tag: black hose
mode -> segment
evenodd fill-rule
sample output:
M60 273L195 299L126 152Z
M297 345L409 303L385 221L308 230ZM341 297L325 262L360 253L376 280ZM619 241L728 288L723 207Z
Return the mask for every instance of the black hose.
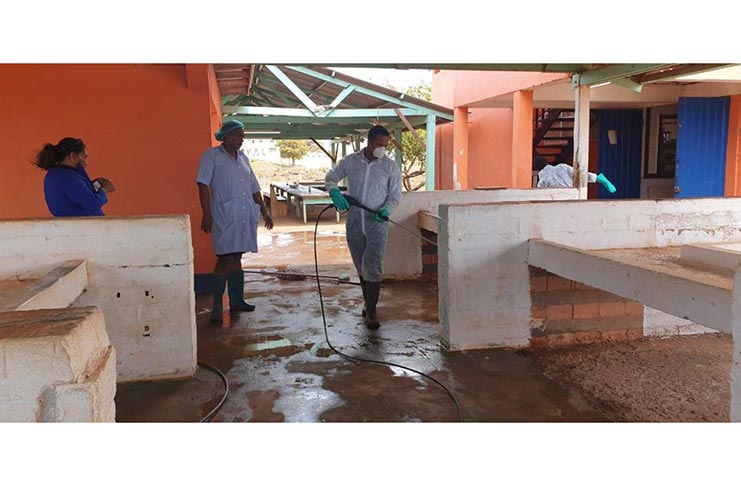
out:
M197 362L198 366L205 368L217 374L221 379L224 385L224 393L221 399L217 405L205 416L200 420L201 423L208 422L217 414L224 404L229 393L229 386L228 381L226 377L223 372L216 368L208 364L201 362Z
M287 277L294 278L298 280L302 280L310 277L314 279L315 275L306 274L289 272L273 272L257 270L243 270L244 273L256 274L268 276ZM359 286L362 285L358 282L347 281L341 280L339 276L328 276L320 275L321 279L330 283L353 285Z
M343 358L351 362L365 362L401 368L410 371L426 378L432 381L442 388L450 397L453 401L459 416L460 423L464 421L460 406L456 398L448 388L436 379L422 372L409 367L379 360L366 359L348 355L340 351L333 346L329 339L320 280L318 267L317 242L318 224L323 213L328 209L335 208L333 205L327 205L317 216L314 233L314 253L316 278L324 328L325 337L328 345L334 352Z

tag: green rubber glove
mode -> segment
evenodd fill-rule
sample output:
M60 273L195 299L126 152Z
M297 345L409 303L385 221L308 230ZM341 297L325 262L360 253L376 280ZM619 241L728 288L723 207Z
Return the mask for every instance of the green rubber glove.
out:
M596 181L603 185L607 190L607 191L611 193L615 193L616 189L612 183L604 176L605 175L601 173L597 175Z
M339 189L335 187L330 190L329 194L332 200L334 205L337 210L344 211L349 210L350 206L348 202L344 196Z
M373 214L373 217L376 221L381 222L387 221L390 213L388 209L387 208L383 208L378 212L380 212L382 216L376 213Z

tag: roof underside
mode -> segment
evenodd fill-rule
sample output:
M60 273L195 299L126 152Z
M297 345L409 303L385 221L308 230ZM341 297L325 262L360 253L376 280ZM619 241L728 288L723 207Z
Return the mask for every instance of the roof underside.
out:
M316 65L280 65L218 64L214 66L222 100L224 116L244 121L248 138L301 139L348 139L362 135L374 124L382 124L390 130L425 127L431 119L437 124L450 122L453 118L453 110ZM371 67L401 69L442 69L446 70L558 72L572 74L572 87L610 82L637 92L645 85L720 68L730 64L435 64L341 64L336 67Z
M321 67L250 65L214 65L222 99L224 117L235 118L245 123L248 138L343 139L365 134L372 125L380 123L390 130L407 129L407 124L416 128L425 126L430 115L435 116L435 123L447 123L453 119L453 112L448 108Z

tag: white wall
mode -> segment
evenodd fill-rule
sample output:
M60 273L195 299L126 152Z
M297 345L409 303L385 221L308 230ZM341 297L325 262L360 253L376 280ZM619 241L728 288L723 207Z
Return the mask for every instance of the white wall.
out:
M576 199L578 195L577 189L570 188L566 189L520 189L449 191L404 192L400 204L391 216L392 220L419 234L417 215L421 211L428 211L437 214L440 204L460 204L508 201L563 200ZM390 224L384 266L384 276L401 279L420 276L422 272L421 241L413 235Z
M533 237L584 249L633 248L677 245L706 242L741 241L741 198L715 198L656 201L587 201L508 203L465 205L441 205L438 255L440 319L445 339L452 349L470 349L500 346L526 346L530 337L529 322L531 308L527 259L527 241Z
M674 316L648 306L644 306L644 320L643 327L645 336L670 336L700 334L718 332L710 328L694 323L691 321Z
M723 269L727 271L734 271L741 266L741 243L732 243L728 244L706 244L686 245L681 248L681 259L688 264L702 265L712 267Z
M118 382L189 377L196 371L196 350L195 300L193 284L193 253L190 235L190 221L187 215L164 216L36 219L32 220L0 221L0 233L3 243L0 247L0 278L37 277L66 260L87 260L88 288L74 304L78 306L97 305L103 310L109 337L117 352Z

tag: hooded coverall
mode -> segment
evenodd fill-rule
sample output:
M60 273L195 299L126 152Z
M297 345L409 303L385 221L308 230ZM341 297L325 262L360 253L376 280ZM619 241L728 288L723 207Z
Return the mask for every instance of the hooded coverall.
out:
M325 180L327 191L338 187L338 182L346 178L348 183L347 194L356 199L365 206L378 211L385 208L391 214L401 201L401 171L396 162L388 157L368 161L362 150L345 156L336 166L327 173ZM388 222L377 222L371 213L352 205L346 217L346 237L354 265L360 277L369 282L381 282L383 273L383 260L385 252L388 229Z

